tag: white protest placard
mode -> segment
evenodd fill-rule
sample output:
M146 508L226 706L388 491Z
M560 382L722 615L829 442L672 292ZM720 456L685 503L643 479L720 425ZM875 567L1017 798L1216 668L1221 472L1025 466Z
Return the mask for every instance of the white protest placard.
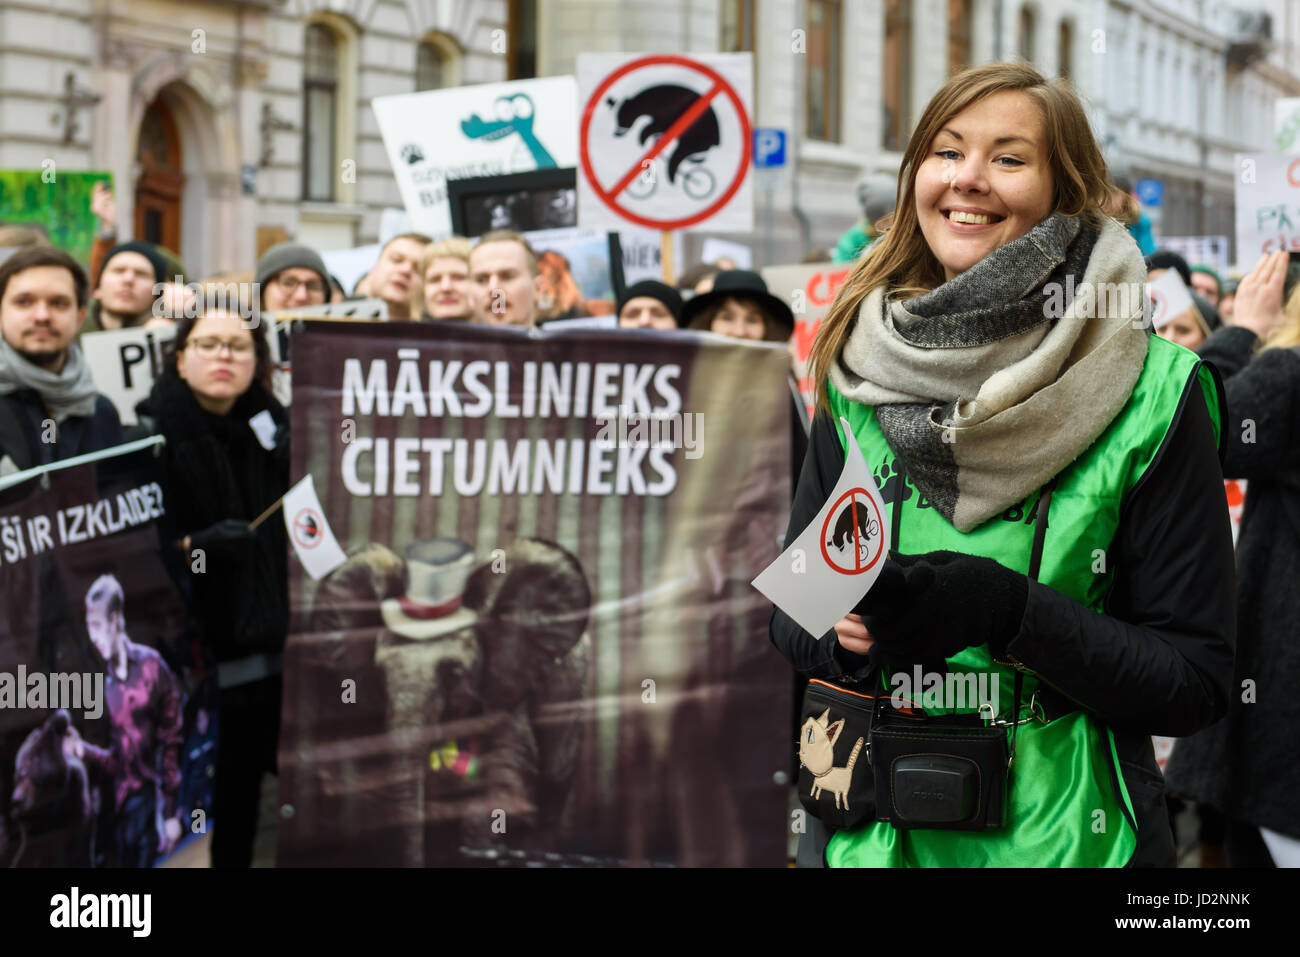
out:
M1238 267L1250 270L1265 253L1280 249L1300 249L1300 157L1266 154L1236 154L1235 219Z
M138 420L135 410L136 404L148 396L155 380L162 369L164 345L174 339L174 326L160 326L147 328L139 327L88 333L81 336L79 342L90 369L96 389L112 402L123 425L135 425Z
M795 373L803 400L811 419L815 403L814 383L808 373L808 365L817 332L827 312L854 269L855 263L821 263L766 266L759 271L773 296L783 299L790 307L795 319L795 327L791 340Z
M661 231L702 227L725 232L746 232L753 228L752 173L752 53L689 56L671 55L579 54L577 64L579 98L583 106L579 131L578 222L583 227L618 230L630 223Z
M628 286L643 280L663 280L662 255L662 233L639 226L623 225L618 232L623 258L624 281ZM672 233L672 263L682 263L681 234Z
M704 240L701 252L701 261L707 263L715 263L724 258L729 259L735 264L734 268L748 270L752 269L753 263L753 252L751 247L745 244L721 239L714 237L709 237Z
M320 255L327 269L341 284L346 294L351 294L358 281L370 272L377 263L383 244L375 243L349 249L324 251Z
M1162 236L1159 243L1160 249L1167 249L1178 253L1192 266L1203 264L1215 269L1222 279L1226 278L1229 262L1229 240L1227 236L1171 237Z
M1179 273L1173 269L1166 269L1156 280L1148 282L1146 289L1152 304L1152 318L1153 328L1160 329L1174 318L1195 305L1188 288L1183 282Z
M447 180L500 175L550 168L569 168L577 165L577 87L571 75L377 97L371 102L412 228L440 239L451 234L452 226L446 186Z
M847 438L846 463L834 488L819 513L778 558L751 582L755 587L810 634L820 639L858 603L878 577L887 557L890 526L883 499L846 419L839 419Z
M319 580L343 563L347 558L329 526L318 498L311 475L307 474L285 494L282 504L282 512L288 535L299 558L308 574L315 580Z

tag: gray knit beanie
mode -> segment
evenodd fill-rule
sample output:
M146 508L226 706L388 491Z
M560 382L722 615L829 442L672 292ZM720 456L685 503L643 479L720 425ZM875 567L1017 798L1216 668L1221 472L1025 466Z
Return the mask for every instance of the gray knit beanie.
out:
M260 288L279 273L290 268L305 268L316 272L321 279L328 301L331 288L329 273L320 255L309 247L295 243L285 242L276 245L267 250L257 262L255 276L255 280Z
M894 209L897 189L897 177L877 173L859 180L857 187L857 195L865 219L870 223L874 223Z

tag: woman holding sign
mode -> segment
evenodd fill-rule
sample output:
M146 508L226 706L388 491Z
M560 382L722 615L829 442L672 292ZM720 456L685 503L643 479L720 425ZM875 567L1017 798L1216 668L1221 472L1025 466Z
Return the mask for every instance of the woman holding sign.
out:
M778 609L772 639L799 672L818 681L824 697L801 729L801 798L829 820L845 820L834 801L854 799L855 822L836 830L814 823L805 836L800 861L845 866L1174 866L1176 856L1150 735L1187 735L1216 721L1227 709L1234 637L1231 541L1218 454L1223 397L1214 372L1190 352L1149 334L1142 321L1145 262L1126 230L1103 213L1109 194L1106 167L1081 105L1069 88L1021 64L990 64L954 76L932 99L907 145L894 223L857 266L819 331L811 359L819 409L792 511L789 539L820 511L846 460L839 419L846 418L888 505L892 556L856 609L824 636L808 635Z
M257 819L262 771L274 771L281 698L280 658L288 628L286 531L278 512L254 528L249 525L288 490L288 415L269 390L271 360L265 335L240 317L252 313L220 298L204 304L199 316L178 322L170 361L147 399L137 407L142 422L167 438L162 460L167 515L184 556L192 624L207 661L216 663L219 687L219 745L214 788L212 866L249 867Z

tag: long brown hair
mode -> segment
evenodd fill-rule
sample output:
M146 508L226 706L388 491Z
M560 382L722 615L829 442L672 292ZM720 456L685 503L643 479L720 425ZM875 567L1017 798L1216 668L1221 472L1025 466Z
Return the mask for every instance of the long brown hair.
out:
M883 237L873 243L856 267L820 326L810 357L810 371L817 388L817 407L829 412L826 380L850 333L862 302L870 291L883 284L895 298L909 298L931 290L944 282L943 268L930 249L921 230L915 206L915 175L936 135L951 118L979 100L1002 91L1020 91L1032 97L1042 110L1054 188L1053 211L1069 216L1080 216L1099 226L1111 193L1106 166L1082 105L1066 80L1048 80L1027 64L1021 63L994 63L968 69L950 79L934 95L920 119L902 157L896 208Z

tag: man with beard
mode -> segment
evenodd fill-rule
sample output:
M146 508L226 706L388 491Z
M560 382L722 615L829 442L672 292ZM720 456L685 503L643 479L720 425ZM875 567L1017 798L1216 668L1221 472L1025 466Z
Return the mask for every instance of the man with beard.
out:
M0 264L0 475L111 447L122 441L120 420L111 402L96 390L84 356L74 339L85 318L89 284L82 269L67 253L52 247L33 246L20 250Z

